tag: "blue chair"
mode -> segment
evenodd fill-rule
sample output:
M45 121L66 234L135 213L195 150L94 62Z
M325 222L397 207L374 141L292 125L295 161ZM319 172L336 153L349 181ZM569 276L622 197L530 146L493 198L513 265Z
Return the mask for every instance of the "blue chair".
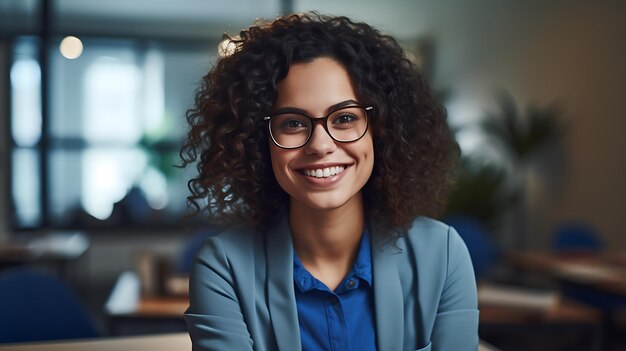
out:
M477 279L488 277L493 271L495 265L499 259L499 251L489 237L488 232L478 220L470 216L456 215L443 220L444 222L453 227L454 227L464 241L470 254L475 273Z
M555 232L551 248L555 252L567 254L571 253L575 254L596 253L603 251L606 247L605 243L594 228L584 222L576 221L562 223L558 226ZM564 296L592 306L605 312L610 315L614 309L626 307L626 301L622 297L596 290L585 285L568 282L561 282L561 289Z
M559 252L598 252L604 250L605 244L596 231L590 225L580 222L566 222L558 226L555 232L552 244L552 250Z
M0 343L7 343L48 340L97 337L98 334L91 320L74 293L58 279L36 271L24 269L14 269L0 273Z

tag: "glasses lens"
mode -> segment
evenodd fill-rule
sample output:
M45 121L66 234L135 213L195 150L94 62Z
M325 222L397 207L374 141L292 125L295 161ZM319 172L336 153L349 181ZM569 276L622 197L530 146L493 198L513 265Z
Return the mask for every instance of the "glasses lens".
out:
M307 117L299 114L290 113L288 114L280 114L273 116L270 120L270 132L275 142L280 146L289 148L298 147L304 144L307 140L311 127L311 122Z
M344 142L348 142L356 140L362 137L366 131L367 127L367 115L365 109L361 107L346 107L333 112L329 117L327 121L327 128L332 137L336 140Z

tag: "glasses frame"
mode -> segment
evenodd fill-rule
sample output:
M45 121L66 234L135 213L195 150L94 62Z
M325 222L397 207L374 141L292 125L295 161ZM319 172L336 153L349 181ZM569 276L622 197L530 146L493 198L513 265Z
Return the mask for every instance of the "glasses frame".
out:
M369 119L370 121L369 111L373 110L373 106L365 106L358 104L353 104L351 105L343 106L329 111L326 116L318 117L312 117L301 111L287 112L283 112L275 114L271 114L263 117L263 121L268 121L268 130L273 143L278 147L284 149L296 149L305 146L309 141L313 133L314 128L316 124L321 123L326 132L335 142L344 143L351 143L359 140L367 133L369 126ZM286 147L279 144L276 140L273 135L270 121L272 117L289 113L303 116L310 120L311 126L307 138L301 145L293 147ZM327 123L329 116L340 110L355 107L361 108L365 111L366 119L366 126L364 131L361 136L353 140L347 141L337 140L329 131Z

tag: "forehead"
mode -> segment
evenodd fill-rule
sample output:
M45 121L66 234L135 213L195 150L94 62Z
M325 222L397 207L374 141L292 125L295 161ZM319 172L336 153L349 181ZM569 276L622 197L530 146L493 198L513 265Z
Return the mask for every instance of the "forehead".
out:
M334 60L329 58L318 58L310 62L293 64L290 68L286 77L277 84L278 93L274 108L293 107L302 109L315 114L321 114L329 107L345 100L357 100L348 71L341 64Z

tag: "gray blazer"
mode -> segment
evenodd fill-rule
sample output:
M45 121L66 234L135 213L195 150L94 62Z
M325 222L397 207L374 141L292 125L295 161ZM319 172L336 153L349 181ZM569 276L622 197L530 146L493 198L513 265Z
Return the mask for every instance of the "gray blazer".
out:
M218 350L299 351L301 347L293 278L293 246L287 216L283 216L274 228L265 233L242 230L230 230L208 239L197 256L190 278L190 305L184 316L193 344L193 350ZM373 232L371 236L377 346L380 351L415 350L476 350L478 346L478 317L476 285L469 254L463 241L453 228L432 219L417 218L407 235L398 240L396 247Z

